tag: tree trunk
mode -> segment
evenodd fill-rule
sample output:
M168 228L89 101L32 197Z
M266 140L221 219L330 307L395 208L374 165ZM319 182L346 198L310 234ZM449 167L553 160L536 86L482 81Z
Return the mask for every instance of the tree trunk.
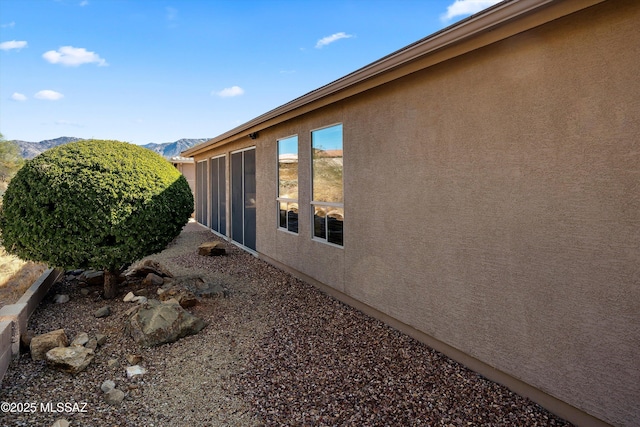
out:
M112 299L116 297L117 293L117 288L118 284L117 279L118 274L113 271L105 269L104 272L104 299Z

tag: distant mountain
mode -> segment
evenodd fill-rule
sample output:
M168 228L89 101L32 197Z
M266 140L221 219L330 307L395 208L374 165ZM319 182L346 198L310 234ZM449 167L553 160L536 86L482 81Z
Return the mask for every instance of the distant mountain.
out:
M177 156L183 151L193 146L207 141L212 138L203 138L199 139L181 139L177 141L170 143L150 143L142 146L156 152L167 158Z
M67 137L59 137L59 138L37 142L30 142L18 140L13 140L20 148L22 157L26 159L30 159L47 150L54 147L72 142L83 140L85 138ZM199 138L197 139L181 139L177 141L164 143L150 143L142 146L158 153L167 159L178 155L183 151L193 146L206 141L211 138Z
M82 138L68 137L59 137L59 138L37 142L30 142L18 140L14 140L13 142L17 143L21 151L21 156L26 159L30 159L47 150L54 147L76 141L82 140Z

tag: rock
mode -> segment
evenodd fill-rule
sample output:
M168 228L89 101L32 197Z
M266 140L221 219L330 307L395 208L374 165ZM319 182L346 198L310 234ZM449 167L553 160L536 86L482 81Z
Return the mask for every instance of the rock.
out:
M139 364L142 360L143 359L141 355L136 355L138 354L134 355L127 355L126 357L127 361L132 365L136 365Z
M103 334L96 334L95 339L96 337L97 345L99 346L103 346L107 341L107 336Z
M120 362L116 359L109 359L107 362L107 366L111 368L119 367L120 366Z
M148 259L137 263L130 267L124 274L128 277L146 277L150 272L164 278L167 277L171 278L173 276L168 269L156 261Z
M115 388L115 382L114 382L110 380L106 380L102 383L101 388L101 390L105 393L107 393Z
M57 347L50 350L46 353L46 360L52 367L75 375L86 368L94 358L94 354L93 350L77 346L72 346L68 347Z
M119 406L122 402L124 400L125 394L124 392L116 388L115 388L104 394L104 398L106 403L113 406Z
M221 284L208 281L197 275L188 275L176 278L171 286L163 286L163 289L169 289L173 286L178 287L182 287L193 293L198 297L210 298L217 297L226 297L228 292Z
M218 241L213 241L211 242L206 242L202 244L198 247L198 254L204 256L219 256L225 254L225 249L222 243Z
M197 297L191 292L183 287L175 285L163 290L159 295L159 300L163 301L167 301L171 299L176 299L182 308L187 308L195 306L198 302Z
M147 288L140 288L133 291L133 292L135 296L142 296L149 297L150 293L149 289ZM163 280L164 282L164 279Z
M63 294L56 294L54 297L54 302L58 304L62 304L67 302L70 300L69 295Z
M89 341L89 337L87 333L81 332L73 339L70 345L73 346L83 346Z
M99 318L103 318L109 316L111 313L111 307L109 306L105 306L100 308L94 312L94 317Z
M89 285L96 286L104 284L104 271L99 271L89 270L82 272L79 276L79 280L86 282Z
M52 426L53 427L68 427L70 426L70 422L67 420L63 418L61 419L56 420Z
M91 338L84 346L94 351L95 352L98 346L97 339L95 338Z
M63 328L47 333L35 336L31 339L30 346L31 356L33 360L46 360L46 353L53 348L58 347L65 347L69 345L68 339Z
M136 296L130 301L132 302L140 304L145 304L148 300L146 297L142 296Z
M35 332L32 330L27 330L20 334L20 349L21 353L24 353L29 352L31 340L35 336Z
M146 373L146 369L141 366L137 365L133 365L135 366L130 366L126 368L127 377L129 378L133 378L133 377L138 375L142 375Z
M83 296L85 296L89 295L91 291L87 288L82 288L81 287L80 292Z
M151 299L145 304L139 306L128 319L126 327L127 331L138 344L147 347L157 346L166 343L174 342L180 338L190 335L196 334L206 326L205 322L201 319L191 314L185 310L176 302L170 302L162 303L157 300Z
M152 273L150 273L146 275L147 276L143 279L142 284L142 285L147 286L160 286L164 283L164 279L160 276L156 274Z
M128 292L123 299L124 302L131 302L135 296L133 293L134 292Z

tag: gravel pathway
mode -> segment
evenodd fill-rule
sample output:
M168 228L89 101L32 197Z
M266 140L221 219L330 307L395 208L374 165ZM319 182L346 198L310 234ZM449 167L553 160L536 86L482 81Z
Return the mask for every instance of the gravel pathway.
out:
M12 362L0 388L0 402L35 403L35 413L0 413L0 426L51 426L57 419L65 418L74 426L424 426L563 426L570 425L537 405L484 378L430 348L336 300L226 242L227 256L206 258L196 254L198 244L216 239L209 231L191 222L175 242L161 253L150 257L167 267L176 276L198 274L229 289L228 298L204 299L189 311L210 323L198 334L169 345L149 349L141 348L124 333L125 312L133 306L121 299L131 289L123 288L119 299L106 302L99 297L99 287L91 287L89 295L82 295L79 288L64 282L55 285L30 320L30 328L39 334L64 327L70 340L79 332L108 335L107 343L98 349L91 366L74 377L51 369L26 354ZM108 379L127 394L119 408L106 404L99 386ZM125 371L129 355L140 355L147 373L129 380ZM46 410L48 403L79 403L71 412L57 413ZM94 318L94 311L109 304L114 314L105 318ZM68 293L72 299L66 304L54 304L53 294ZM109 359L119 359L120 367L108 367Z

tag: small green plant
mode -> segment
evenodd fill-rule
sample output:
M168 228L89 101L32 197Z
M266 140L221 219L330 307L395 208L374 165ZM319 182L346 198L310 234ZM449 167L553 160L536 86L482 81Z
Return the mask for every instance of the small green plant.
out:
M11 181L4 196L4 202L0 215L0 228L2 243L6 250L22 259L43 262L51 266L66 268L90 268L105 271L104 297L115 298L117 286L116 280L121 266L162 250L178 235L193 211L193 196L186 180L169 162L158 154L139 146L116 141L88 140L68 144L51 149L26 162Z

